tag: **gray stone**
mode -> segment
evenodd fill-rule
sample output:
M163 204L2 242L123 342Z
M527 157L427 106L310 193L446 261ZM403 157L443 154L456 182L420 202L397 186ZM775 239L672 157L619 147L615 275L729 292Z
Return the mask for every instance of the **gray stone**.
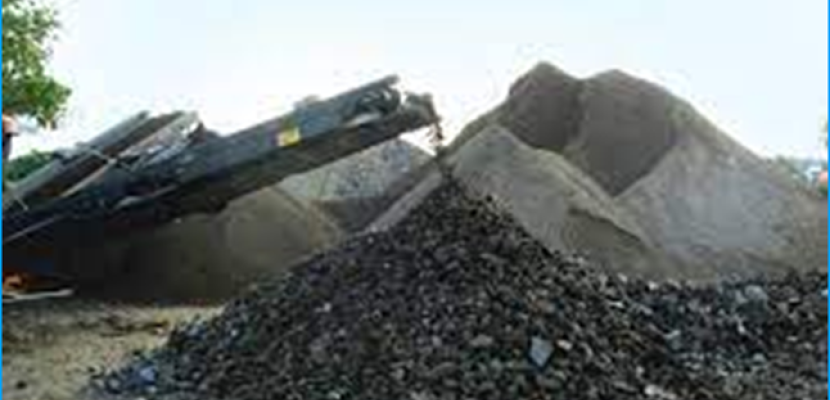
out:
M410 399L413 400L435 400L435 396L430 393L426 391L420 391L416 392L410 392Z
M436 378L442 377L450 374L458 370L458 366L451 362L447 361L439 364L430 370L429 376Z
M672 349L677 350L682 347L682 332L679 330L674 330L664 336L666 341Z
M769 299L768 295L764 289L757 285L750 285L745 288L743 292L748 301L754 302L766 303Z
M544 339L533 336L531 340L529 356L534 365L542 369L548 362L553 352L553 347L551 343Z
M403 381L406 375L406 371L402 368L397 368L392 372L392 376L395 380L399 381Z
M470 346L474 348L487 348L491 347L495 344L495 340L491 336L480 334L470 341Z
M645 387L644 391L645 395L651 398L661 400L678 400L677 395L665 389L653 384L650 384Z
M557 340L556 343L557 347L558 347L563 350L568 351L569 351L573 348L573 344L570 342L566 340Z
M156 382L157 378L157 372L155 368L151 366L146 367L142 368L138 371L138 376L144 384L151 384Z
M540 311L545 314L550 314L554 313L556 309L555 305L551 302L546 300L540 299L535 302L536 308Z

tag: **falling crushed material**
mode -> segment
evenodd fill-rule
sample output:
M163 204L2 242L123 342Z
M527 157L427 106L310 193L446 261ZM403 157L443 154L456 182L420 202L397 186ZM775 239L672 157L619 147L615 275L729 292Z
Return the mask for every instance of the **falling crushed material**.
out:
M791 274L787 278L695 287L677 283L655 283L597 271L587 263L549 252L496 206L450 183L440 187L389 231L357 237L294 268L286 279L273 280L231 303L220 316L203 324L184 326L171 335L166 346L136 360L126 368L95 380L94 387L112 393L183 399L439 399L490 398L671 399L787 399L827 397L827 276L822 273Z

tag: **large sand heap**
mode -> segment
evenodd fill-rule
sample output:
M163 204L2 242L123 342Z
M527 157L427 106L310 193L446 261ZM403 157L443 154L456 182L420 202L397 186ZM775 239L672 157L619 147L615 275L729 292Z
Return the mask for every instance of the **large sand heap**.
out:
M489 195L504 205L532 235L550 248L585 253L600 263L620 271L656 278L688 278L699 279L824 267L827 256L827 213L825 201L729 138L687 104L658 86L615 70L580 81L548 64L541 64L515 82L506 101L468 126L449 148L444 163L454 176L476 191ZM375 230L391 226L441 179L437 171L374 223Z
M89 287L121 298L209 300L223 298L235 294L242 288L266 276L278 276L292 264L335 243L343 234L335 223L323 212L275 188L268 188L237 199L216 214L201 214L193 215L150 231L146 231L91 249L85 249L72 255L63 267L78 269L72 276L78 276L87 281L83 287Z

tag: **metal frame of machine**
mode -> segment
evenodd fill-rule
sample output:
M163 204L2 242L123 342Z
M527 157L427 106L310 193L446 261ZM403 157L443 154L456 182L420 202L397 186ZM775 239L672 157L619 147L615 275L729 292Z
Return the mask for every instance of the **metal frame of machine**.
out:
M235 198L273 184L291 175L308 171L411 131L437 125L439 120L430 97L402 92L395 87L399 78L391 76L325 100L306 103L287 115L266 121L228 136L206 134L202 125L187 134L180 134L193 122L187 114L170 114L154 125L155 129L146 129L147 116L142 114L126 121L94 141L110 153L103 159L85 152L68 162L56 164L29 183L29 192L38 196L23 196L23 200L36 199L30 207L4 207L3 234L4 266L20 271L43 273L43 269L30 267L33 260L60 248L84 246L138 229L148 229L190 214L216 211ZM160 132L167 132L163 145L150 145Z

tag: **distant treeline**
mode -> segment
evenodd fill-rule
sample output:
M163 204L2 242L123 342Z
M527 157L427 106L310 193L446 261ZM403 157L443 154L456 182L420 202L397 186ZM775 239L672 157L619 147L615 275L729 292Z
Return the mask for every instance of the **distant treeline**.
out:
M3 173L5 181L14 182L19 181L48 164L54 157L54 153L35 150L25 155L10 160L4 167Z

